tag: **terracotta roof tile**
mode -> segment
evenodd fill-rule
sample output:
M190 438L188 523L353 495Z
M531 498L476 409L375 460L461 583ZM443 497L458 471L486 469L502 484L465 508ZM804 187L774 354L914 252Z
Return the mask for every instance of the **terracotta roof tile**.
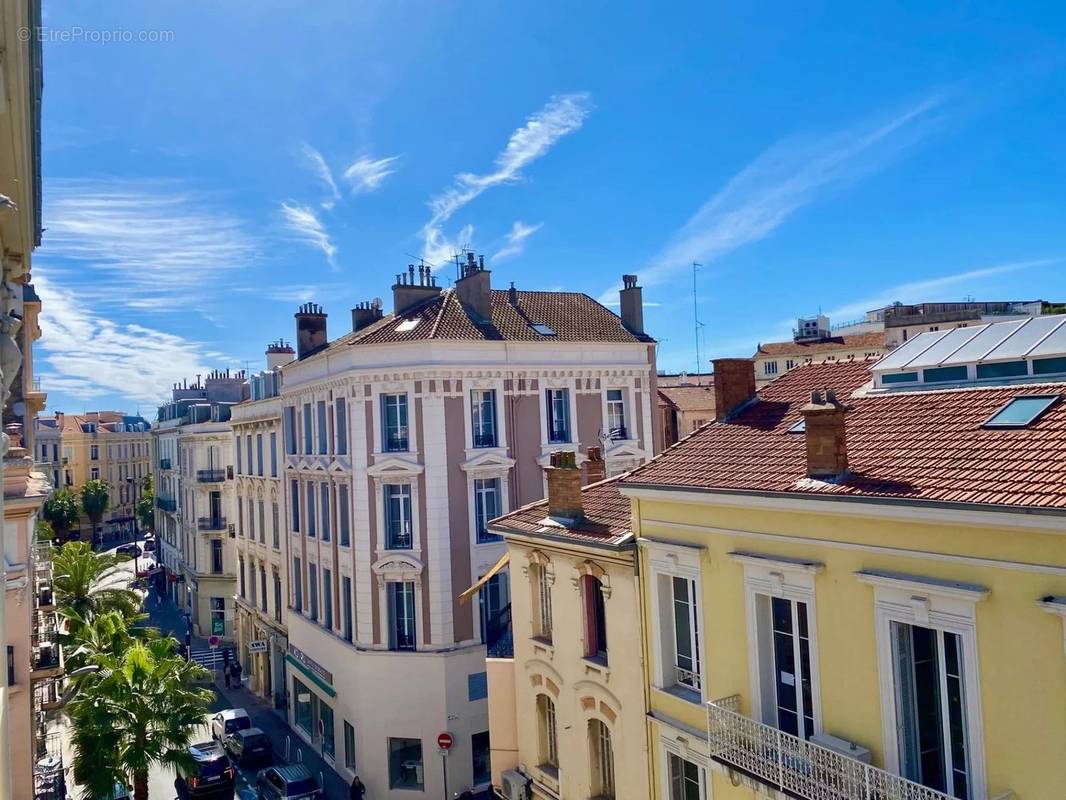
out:
M881 350L885 348L885 332L872 332L861 334L837 336L818 341L802 342L791 341L764 343L760 344L755 356L769 355L811 357L835 351L860 349Z
M677 386L659 387L658 392L662 398L682 411L714 410L715 400L713 385L702 385L700 386Z
M492 526L500 526L518 533L530 535L543 535L550 538L566 539L585 544L594 544L616 547L625 543L631 538L631 502L618 491L618 484L622 475L582 488L582 499L585 518L579 523L566 527L546 521L547 511L547 501L543 500L526 506L492 521Z
M806 365L789 372L759 392L759 401L724 423L711 423L624 478L626 484L730 490L887 497L913 500L1056 508L1066 508L1066 403L1058 403L1026 429L988 429L982 425L1006 402L1019 395L1066 393L1066 383L960 388L946 390L852 395L870 379L868 362ZM846 418L849 473L839 484L806 480L804 435L786 432L801 416L799 411L813 389L831 388L852 407Z

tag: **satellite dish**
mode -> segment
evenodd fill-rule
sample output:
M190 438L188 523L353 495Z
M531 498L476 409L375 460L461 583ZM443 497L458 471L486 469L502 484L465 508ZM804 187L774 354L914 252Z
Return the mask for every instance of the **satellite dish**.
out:
M383 307L383 300L379 297L375 297L372 301L372 307L379 309Z

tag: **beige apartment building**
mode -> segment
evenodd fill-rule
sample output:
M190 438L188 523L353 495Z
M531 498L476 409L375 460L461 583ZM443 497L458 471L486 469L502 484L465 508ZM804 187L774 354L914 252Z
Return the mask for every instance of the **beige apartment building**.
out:
M656 452L660 452L714 419L714 396L713 373L697 374L680 373L671 375L660 374L657 379L658 393L658 410L661 417L659 445Z
M393 285L393 313L385 315L376 303L353 308L351 329L330 341L325 311L310 303L297 312L297 360L283 367L282 407L285 495L288 519L288 707L293 729L349 779L358 771L373 798L409 797L412 790L436 797L446 794L436 739L446 731L454 740L447 762L449 792L490 784L486 648L508 631L509 591L506 574L491 575L474 605L459 604L458 595L497 565L507 545L487 527L488 520L545 496L544 470L553 452L566 451L582 465L589 446L602 448L605 473L622 473L651 458L655 451L656 401L655 343L643 330L641 292L634 276L625 276L619 317L585 294L493 289L483 261L468 255L451 290L441 290L428 268L410 266Z
M189 615L195 636L217 635L231 641L234 636L234 598L237 588L236 526L233 484L234 470L234 447L230 419L233 406L248 398L248 383L243 371L232 374L228 371L215 371L190 385L186 382L174 386L171 401L159 408L157 421L152 430L159 469L156 485L156 528L159 553L173 601Z
M760 343L753 357L757 386L761 388L781 375L799 366L814 363L827 363L872 360L880 357L887 349L885 332L882 324L873 322L868 325L864 323L860 332L853 333L836 331L831 328L829 318L823 314L815 317L798 319L792 341Z
M279 340L268 347L266 353L266 370L250 377L250 399L233 407L231 416L236 464L234 483L236 516L237 590L234 597L238 654L250 690L281 709L285 708L288 642L287 572L289 536L286 527L285 490L283 477L281 367L295 358L295 350Z
M61 656L55 640L55 616L47 583L48 553L37 554L33 545L37 516L49 489L46 476L35 470L33 459L33 418L44 406L45 396L34 377L32 343L42 335L37 320L41 304L30 283L33 250L41 243L40 133L42 76L41 47L37 37L20 35L40 24L40 2L0 0L0 45L4 99L0 125L0 278L0 404L5 431L0 436L0 482L4 486L0 501L3 517L0 575L0 640L5 646L6 680L0 681L0 800L35 797L33 765L38 756L58 752L53 738L35 736L54 677L61 672Z
M152 472L151 461L152 439L149 422L142 417L117 411L95 411L82 414L69 414L57 411L53 415L36 420L35 458L50 475L53 485L79 492L86 482L92 480L107 480L111 486L110 507L102 522L102 534L132 528L135 502L140 495L145 476ZM86 533L90 532L90 521L83 515L80 527Z
M487 661L493 789L507 800L531 797L543 800L583 800L594 797L640 800L649 797L649 767L647 754L640 598L634 569L636 541L630 526L630 502L619 493L616 480L601 481L603 464L596 447L587 450L587 488L570 454L556 454L547 470L548 497L495 520L489 529L505 538L511 578L511 623L513 639L489 652Z

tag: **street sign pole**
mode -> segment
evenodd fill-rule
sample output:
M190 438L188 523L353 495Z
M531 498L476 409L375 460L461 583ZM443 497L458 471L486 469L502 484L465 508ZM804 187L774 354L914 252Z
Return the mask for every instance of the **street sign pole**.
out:
M442 760L442 770L444 785L444 800L449 800L447 770L447 757L454 741L452 735L447 732L442 732L437 736L438 751Z

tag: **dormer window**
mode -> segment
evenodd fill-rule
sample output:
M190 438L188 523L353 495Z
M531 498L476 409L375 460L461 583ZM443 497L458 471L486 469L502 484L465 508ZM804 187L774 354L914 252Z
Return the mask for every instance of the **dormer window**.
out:
M984 423L984 427L999 428L1024 428L1032 424L1059 399L1060 395L1030 395L1016 397L1011 400Z
M533 323L531 326L537 333L543 336L555 336L556 334L554 330L548 325L541 323Z

